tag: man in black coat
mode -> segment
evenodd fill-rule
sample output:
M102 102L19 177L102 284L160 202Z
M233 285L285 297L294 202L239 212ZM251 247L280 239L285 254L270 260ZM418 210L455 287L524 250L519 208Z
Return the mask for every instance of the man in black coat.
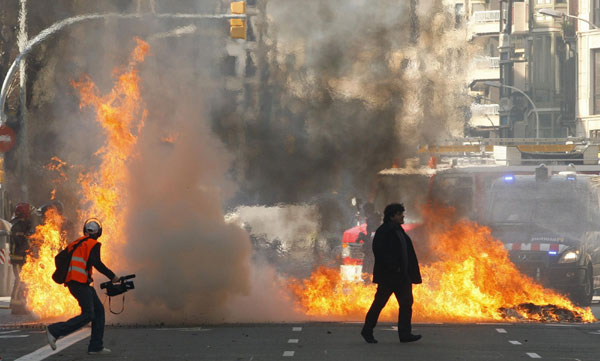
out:
M373 274L373 282L378 285L374 300L366 316L365 323L362 329L361 334L367 343L378 343L373 334L373 330L376 325L380 313L393 292L399 304L398 325L398 331L400 342L412 342L420 339L421 335L411 334L412 303L413 304L412 284L418 284L422 283L418 262L411 240L401 226L404 222L404 213L405 209L402 204L394 203L387 206L384 211L384 222L376 231L373 241L373 251L375 259Z

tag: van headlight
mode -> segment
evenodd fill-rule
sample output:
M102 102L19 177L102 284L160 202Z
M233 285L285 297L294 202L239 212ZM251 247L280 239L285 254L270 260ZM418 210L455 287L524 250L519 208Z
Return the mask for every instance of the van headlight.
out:
M569 263L576 262L579 258L579 254L580 254L579 250L569 250L565 252L564 252L560 258L558 262L559 263Z

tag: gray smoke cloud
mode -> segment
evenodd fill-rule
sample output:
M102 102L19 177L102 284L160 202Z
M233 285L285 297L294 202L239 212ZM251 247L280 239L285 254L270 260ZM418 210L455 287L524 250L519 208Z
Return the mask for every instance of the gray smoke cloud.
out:
M150 42L151 53L140 69L142 93L149 115L140 137L137 157L130 159L132 184L129 190L128 218L121 220L128 236L123 252L128 264L110 265L120 274L137 273L136 288L128 297L127 312L113 322L155 323L268 321L300 319L285 288L285 279L276 266L254 253L248 233L236 224L224 222L225 212L241 204L305 203L320 210L318 218L310 215L307 229L339 235L348 225L348 197L358 195L367 198L377 172L395 159L411 156L418 143L458 133L462 126L461 99L456 96L464 81L461 64L470 49L440 0L422 1L417 22L410 18L410 2L353 0L257 1L267 5L263 28L257 50L251 54L258 72L257 87L249 92L259 112L245 112L234 108L233 94L223 91L224 77L220 70L226 50L222 40L227 30L222 23L192 23L147 19L127 23L114 20L74 26L30 54L30 147L32 160L29 175L34 203L46 202L55 174L42 168L54 154L68 163L69 180L58 185L57 197L63 201L72 220L79 205L77 174L99 166L95 152L103 144L103 134L89 110L79 110L79 98L68 82L87 73L103 94L111 90L113 68L125 65L136 35ZM36 20L43 14L53 14L32 28L41 29L53 22L49 19L89 12L151 10L145 2L132 2L127 5L71 5L66 1L63 6L29 11ZM157 12L215 12L214 1L153 2ZM13 178L10 188L18 190L18 182ZM8 155L8 166L17 160ZM278 227L285 227L285 220L276 222Z

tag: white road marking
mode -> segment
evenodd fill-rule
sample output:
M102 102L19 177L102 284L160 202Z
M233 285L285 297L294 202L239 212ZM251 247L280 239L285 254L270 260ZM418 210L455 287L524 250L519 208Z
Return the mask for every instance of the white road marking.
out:
M298 343L299 341L299 339L290 339L289 338L288 343Z
M548 323L550 324L545 324L545 326L552 327L577 327L581 325L581 323L562 324L560 323L556 324L552 324Z
M294 353L296 352L292 351L284 351L283 356L286 357L290 357L294 356Z
M596 330L598 331L588 332L590 334L599 334L600 336L600 330Z
M40 361L45 359L50 356L55 354L67 348L73 344L85 338L89 337L91 333L91 330L88 326L75 332L56 342L57 349L53 351L49 345L44 346L37 350L31 353L21 357L14 361Z
M525 353L531 358L537 358L535 359L543 358L541 356L536 353Z
M20 338L29 337L29 335L0 335L0 339L16 338Z
M292 331L296 331L297 332L302 331L302 327L294 327L293 326Z
M514 345L520 345L523 343L519 343L521 342L514 340L512 340L508 342Z
M495 330L499 333L506 333L508 332L504 329L502 328L498 328Z
M8 331L0 331L0 335L5 334L20 332L20 330L12 330Z

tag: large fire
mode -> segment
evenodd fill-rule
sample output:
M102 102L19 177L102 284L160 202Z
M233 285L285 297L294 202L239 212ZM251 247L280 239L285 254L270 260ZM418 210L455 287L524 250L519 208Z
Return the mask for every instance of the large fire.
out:
M21 271L20 277L27 286L27 308L41 318L53 317L62 315L69 316L77 314L79 309L77 302L69 293L67 288L54 282L51 277L54 270L54 257L68 243L62 231L64 220L55 208L51 208L46 212L44 223L36 227L34 234L29 237L31 250Z
M96 119L105 131L106 141L104 145L96 154L102 158L98 169L88 169L78 176L82 191L78 225L91 216L98 218L103 222L102 251L103 261L109 266L118 262L119 248L125 241L123 220L127 211L127 185L128 179L127 162L134 154L137 136L143 127L147 112L142 105L138 84L139 80L137 65L142 62L149 49L149 45L137 38L137 45L131 55L128 67L120 71L116 70L117 80L113 89L106 95L100 96L95 86L87 76L71 84L81 93L81 107L91 106L96 111ZM35 234L30 237L32 249L22 270L21 277L27 288L27 308L38 317L45 318L77 314L79 310L76 300L70 296L66 287L56 284L51 278L54 268L54 256L72 240L65 240L65 234L61 231L64 218L53 209L46 214L44 223L36 227ZM48 169L59 171L60 180L66 180L66 174L60 169L66 164L57 158L52 158L54 164L49 164ZM50 195L53 200L55 191Z
M424 283L413 287L415 302L413 309L413 320L420 322L472 322L509 320L514 321L561 321L565 312L548 312L549 308L565 310L573 315L572 320L588 322L596 321L591 310L576 307L564 296L540 286L528 277L521 274L510 260L502 243L491 236L489 229L467 220L452 221L448 212L443 210L433 218L433 212L427 212L430 220L424 225L429 232L430 253L427 258L433 259L427 265L420 264ZM376 292L376 284L343 282L337 269L318 268L307 281L294 280L290 286L298 300L299 309L317 319L363 320ZM381 315L381 321L393 321L397 319L398 305L396 299L392 297ZM418 240L414 241L419 254Z

